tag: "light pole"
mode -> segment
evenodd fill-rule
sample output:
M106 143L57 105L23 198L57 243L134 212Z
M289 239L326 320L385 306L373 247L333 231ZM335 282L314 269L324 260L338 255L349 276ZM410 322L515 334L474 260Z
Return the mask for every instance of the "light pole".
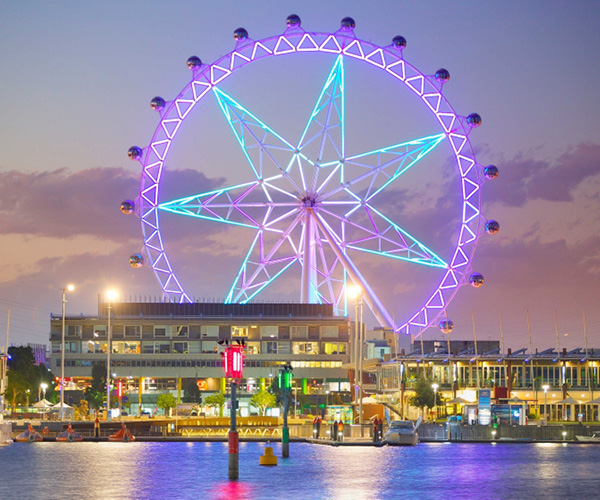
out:
M549 389L549 385L543 385L542 387L544 391L544 420L547 425L548 419L548 415L547 398L547 393Z
M29 404L30 400L29 401L30 395L30 391L31 393L30 389L27 389L26 392L27 404L27 408L29 408Z
M108 300L107 309L107 370L106 385L107 393L106 420L110 422L110 396L111 388L111 362L110 360L112 347L111 344L112 333L111 326L111 319L112 305L113 301L117 299L118 295L116 291L110 289L106 294L106 299Z
M75 288L73 284L69 284L64 288L62 290L62 335L61 358L61 368L60 391L60 406L59 419L63 421L64 413L64 385L65 347L65 315L66 293L67 291L71 292Z
M42 391L42 400L45 401L45 396L47 388L48 388L48 384L44 382L43 381L40 385L40 387ZM45 418L45 413L44 415L44 420ZM44 406L44 410L45 412L45 408Z
M356 326L355 333L356 346L355 350L356 360L355 364L356 384L356 392L359 399L359 409L358 422L361 427L361 436L363 436L363 431L362 424L363 420L362 416L363 412L362 401L363 397L362 384L363 348L362 333L363 329L362 325L363 307L363 291L359 286L355 285L349 288L349 294L356 298L355 307L355 324Z
M439 386L437 383L433 383L432 386L432 387L434 391L434 402L435 416L437 420L437 390Z

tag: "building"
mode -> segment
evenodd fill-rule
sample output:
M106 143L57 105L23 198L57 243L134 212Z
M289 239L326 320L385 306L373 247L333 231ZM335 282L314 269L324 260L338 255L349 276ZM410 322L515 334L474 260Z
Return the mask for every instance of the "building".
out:
M322 394L337 393L344 400L350 400L350 388L347 371L341 365L349 361L349 318L334 316L331 305L267 303L232 304L212 303L128 302L110 304L99 301L98 314L93 316L67 316L65 323L65 402L90 385L92 365L106 363L108 349L111 348L111 370L116 386L120 387L132 413L154 408L158 394L170 391L181 401L190 383L195 384L204 395L216 392L226 392L226 381L223 377L219 342L241 340L246 344L246 357L240 402L241 414L247 413L249 395L259 387L267 387L285 363L291 363L294 371L294 391L296 403L309 406ZM61 372L62 316L54 314L51 318L51 369L56 374ZM111 340L108 334L108 308L111 312Z
M529 415L535 415L547 420L571 420L598 421L600 401L599 373L600 369L600 350L579 348L568 351L564 348L561 352L551 349L530 353L527 348L516 350L508 349L503 354L497 341L474 342L470 341L451 341L449 356L447 342L417 340L409 353L402 351L399 356L388 362L382 362L370 368L370 376L376 378L374 393L383 397L392 396L402 411L410 416L408 401L418 378L423 378L437 384L439 395L449 401L461 398L472 405L474 410L478 406L480 389L490 389L493 403L497 405L516 403L524 404ZM438 415L453 410L452 405L438 408Z

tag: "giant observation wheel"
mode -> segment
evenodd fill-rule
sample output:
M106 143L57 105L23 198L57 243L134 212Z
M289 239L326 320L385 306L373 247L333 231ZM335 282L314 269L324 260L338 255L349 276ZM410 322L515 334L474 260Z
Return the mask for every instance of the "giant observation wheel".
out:
M472 272L471 263L479 235L499 231L499 224L481 215L481 185L499 174L497 167L479 165L469 139L470 132L482 123L479 114L457 115L442 92L451 75L444 68L431 75L424 74L404 59L405 38L396 35L390 45L382 47L355 37L355 22L345 17L335 33L306 33L298 16L290 15L283 34L254 41L242 27L234 31L236 49L209 65L192 55L187 62L193 78L172 101L154 97L150 106L160 114L160 122L147 148L131 147L128 156L143 165L139 196L123 202L120 210L140 216L145 255L133 253L129 263L134 267L151 266L167 300L183 303L192 301L169 258L161 230L161 213L168 213L245 228L254 235L227 293L226 303L245 303L260 297L261 292L294 268L299 269L299 300L304 303L331 303L336 314L346 314L348 306L348 285L361 287L363 300L380 324L399 332L416 335L435 323L448 334L453 325L445 316L446 307L460 286L467 284L478 287L484 283L483 275ZM200 101L215 99L242 153L249 180L207 192L193 193L174 199L161 199L161 184L167 172L165 166L171 149L175 147L179 131ZM287 137L261 119L259 111L245 106L242 99L223 90L223 85L242 68L262 59L292 57L298 54L327 54L331 64L311 110L307 109L304 128L299 137ZM346 85L345 64L355 60L391 78L435 119L438 130L419 137L403 137L369 151L351 152L346 139ZM420 235L409 231L378 202L386 191L420 166L441 143L446 145L454 162L453 170L459 185L460 210L452 250L442 255L435 251L436 242L422 241ZM357 264L366 254L371 259L398 261L431 268L438 271L422 304L404 318L396 316L392 305L382 299L382 293Z

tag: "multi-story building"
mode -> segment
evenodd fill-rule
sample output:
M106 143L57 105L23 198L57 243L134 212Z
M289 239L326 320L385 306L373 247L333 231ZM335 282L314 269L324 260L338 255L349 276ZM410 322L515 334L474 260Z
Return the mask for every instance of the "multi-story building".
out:
M561 352L551 349L530 353L527 348L516 350L507 349L503 354L498 341L477 342L477 347L473 341L451 341L449 347L447 342L416 340L410 352L401 351L399 356L388 362L383 362L370 367L370 376L377 378L373 393L393 395L408 413L409 407L408 402L418 378L423 378L436 384L440 395L447 401L465 401L477 407L479 389L491 389L492 400L497 404L516 402L524 404L529 412L550 420L578 420L595 421L599 420L600 394L600 350L579 348L568 351L564 348ZM439 413L451 409L452 404L447 408L439 408Z
M169 391L181 399L190 383L195 383L203 394L226 391L226 383L221 365L220 341L245 341L246 357L240 407L243 414L247 409L248 395L257 388L268 386L284 364L291 363L294 371L296 401L302 399L310 404L310 397L329 392L339 393L345 401L351 397L347 371L341 365L349 361L349 318L334 316L330 305L273 303L251 304L135 302L109 304L99 301L98 314L93 316L67 316L65 323L65 354L66 402L70 390L81 390L90 384L93 364L106 364L108 349L111 348L111 372L130 402L130 410L135 413L143 408L154 408L157 394ZM53 315L51 319L52 369L55 374L61 372L62 316ZM111 314L111 338L109 343L109 307Z

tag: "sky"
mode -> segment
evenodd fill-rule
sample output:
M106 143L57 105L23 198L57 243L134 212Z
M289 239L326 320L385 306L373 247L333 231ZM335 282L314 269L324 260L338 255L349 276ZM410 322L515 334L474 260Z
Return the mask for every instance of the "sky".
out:
M484 123L469 135L480 165L496 164L501 175L482 187L482 213L502 224L499 234L481 236L471 265L486 278L482 288L462 287L446 311L458 339L500 340L513 349L527 346L530 332L534 348L580 347L586 331L589 347L600 348L600 136L599 132L600 100L597 95L600 4L592 1L500 2L467 0L445 1L194 1L16 2L0 2L0 60L3 101L0 134L0 346L10 310L10 343L48 343L50 313L61 314L62 288L72 282L77 288L68 294L67 315L96 314L98 295L113 287L124 297L159 297L161 290L150 268L131 269L128 256L142 251L143 241L138 218L119 213L120 202L138 196L142 167L126 157L130 145L148 146L159 119L148 103L156 95L172 100L192 78L185 61L193 54L210 64L234 49L233 29L244 27L255 40L283 33L288 14L299 14L305 31L335 32L346 15L356 20L356 37L386 47L397 34L407 38L404 59L427 75L446 67L452 76L442 91L459 115L479 112ZM323 57L290 59L280 63L256 63L230 77L223 89L281 133L296 141L332 62ZM208 103L187 122L169 159L160 196L176 198L248 180L248 170L217 106ZM397 91L383 74L350 62L346 68L348 144L356 153L427 135L433 122L413 99ZM165 216L162 235L178 274L198 300L223 300L248 248L249 232ZM391 188L384 199L389 216L402 219L411 232L443 254L456 226L455 175L447 149L439 148L402 184ZM362 257L356 259L369 281L399 317L429 295L436 280L427 271ZM284 275L260 297L266 300L298 300L299 285L296 274ZM444 337L436 327L424 332L425 339ZM367 314L369 327L376 321Z

